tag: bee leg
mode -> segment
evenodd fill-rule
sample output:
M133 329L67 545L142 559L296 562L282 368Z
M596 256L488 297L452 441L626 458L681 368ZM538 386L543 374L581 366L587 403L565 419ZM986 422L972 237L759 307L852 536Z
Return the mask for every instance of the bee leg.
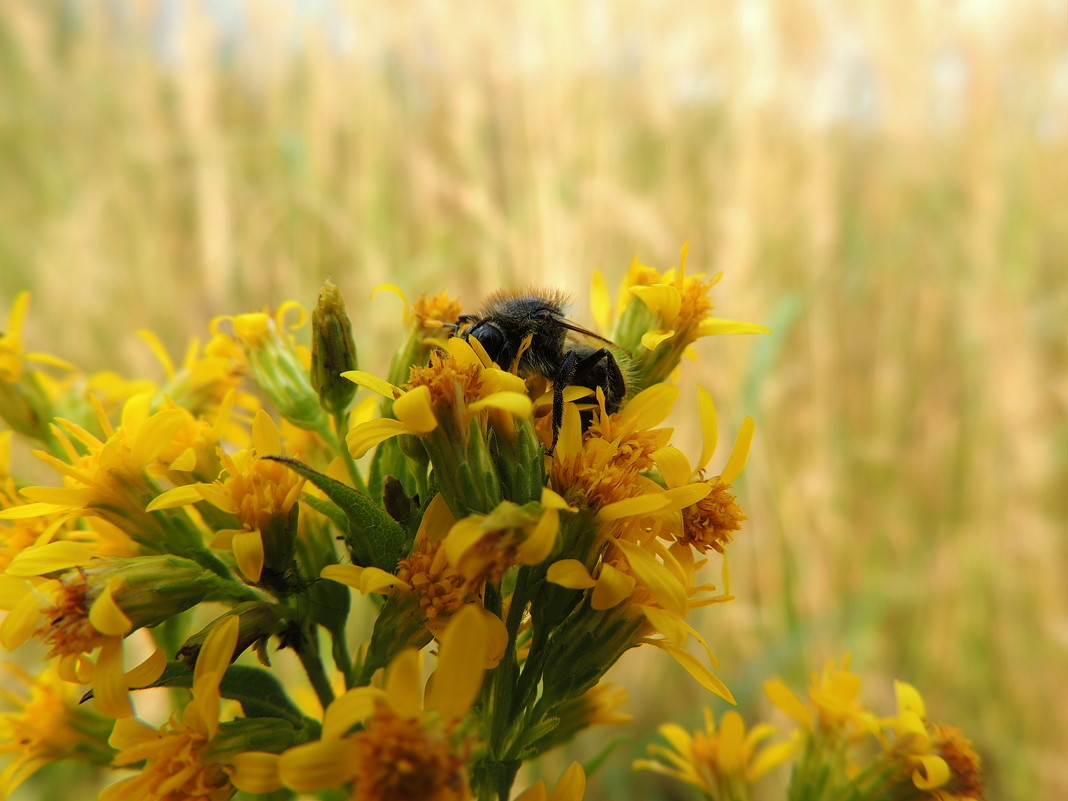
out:
M560 429L563 421L564 401L564 389L572 383L579 361L579 356L574 350L570 350L565 355L553 379L552 439L551 445L546 452L549 457L553 455L558 442Z

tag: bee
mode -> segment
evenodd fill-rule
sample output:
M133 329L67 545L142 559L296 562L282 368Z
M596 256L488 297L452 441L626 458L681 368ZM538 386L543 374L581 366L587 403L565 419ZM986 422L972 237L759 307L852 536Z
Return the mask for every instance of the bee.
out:
M552 382L553 392L552 421L552 441L546 452L552 457L558 442L564 408L564 390L570 385L603 390L606 412L612 413L618 410L627 393L627 383L620 365L610 348L615 346L607 339L567 319L564 312L566 297L558 291L523 294L499 290L486 300L478 314L459 316L456 335L468 340L475 338L497 364L508 370L514 363L520 377L539 375ZM576 340L575 334L599 344Z

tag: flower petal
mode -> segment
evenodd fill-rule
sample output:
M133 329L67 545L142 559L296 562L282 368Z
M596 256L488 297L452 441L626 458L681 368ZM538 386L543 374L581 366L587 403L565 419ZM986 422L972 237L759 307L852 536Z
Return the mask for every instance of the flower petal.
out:
M481 687L484 671L484 662L489 640L489 632L480 610L472 605L467 605L454 615L441 639L438 668L435 675L432 696L430 705L438 709L443 721L447 724L464 716L477 696Z
M323 739L341 738L354 726L366 720L374 711L376 702L386 697L382 689L362 686L348 691L334 700L327 709L323 717L322 734Z
M342 372L340 375L358 385L389 399L396 399L404 395L404 391L381 378L365 371L354 370Z
M231 545L237 565L243 576L253 582L259 581L261 576L264 563L264 551L261 533L257 530L251 531L239 531L233 535Z
M421 687L421 658L419 652L412 647L402 651L390 664L386 675L385 696L388 703L401 718L417 717L420 713L422 696Z
M596 582L590 575L586 568L578 559L565 559L552 563L546 573L546 581L571 589L586 589L596 586Z
M125 583L121 577L115 576L109 580L104 590L93 602L89 611L89 621L96 630L107 636L122 637L129 633L133 628L133 623L113 598L113 593Z
M354 745L346 739L324 739L291 748L280 755L278 762L278 777L286 787L301 792L310 792L335 787L351 779L357 763L354 752Z
M422 385L415 388L396 400L393 405L393 412L399 421L403 423L413 432L419 434L427 433L437 428L438 424L431 402L430 387Z
M352 565L328 565L322 569L320 576L324 578L345 584L365 594L370 593L384 593L385 590L397 587L410 590L412 586L390 573L377 567L364 567Z
M681 486L689 482L693 476L693 471L686 456L678 449L673 446L667 446L656 451L651 455L660 473L663 477L669 488Z
M642 334L641 341L642 346L648 350L653 351L657 349L662 343L674 337L675 333L674 329L655 329Z
M736 335L741 334L767 334L771 333L770 329L761 325L720 318L709 317L701 321L697 327L697 336L701 337L713 335L730 334Z
M390 418L380 418L356 426L350 429L346 436L346 445L354 458L360 458L365 455L370 448L392 437L413 432L411 428L401 421Z
M627 574L610 564L606 563L601 566L601 571L590 599L592 609L603 610L613 608L631 595L636 585L635 577Z
M648 429L653 428L663 421L670 413L680 391L670 384L658 383L648 388L639 393L625 405L620 415L621 422L625 425L637 429Z
M71 541L56 541L39 546L31 547L19 553L12 559L5 572L9 575L22 577L37 576L56 571L84 565L94 556L92 549L83 543Z
M202 501L204 497L197 484L190 484L173 488L158 495L146 506L146 512L152 512L157 510L174 508Z
M229 774L231 783L241 791L254 794L271 793L283 787L278 771L279 755L265 752L242 752L231 757Z
M523 393L507 391L502 391L490 395L468 405L468 412L475 413L487 408L493 408L508 412L517 417L529 417L533 409L533 404L529 397Z
M637 297L652 311L657 314L664 320L670 322L677 318L681 308L682 296L680 291L677 287L664 283L658 283L646 286L635 286L630 288L630 292Z
M747 416L742 422L728 461L723 470L720 477L721 482L725 484L732 484L745 467L755 428L752 418Z
M648 643L657 647L666 652L705 688L719 696L733 705L737 704L731 692L721 680L708 668L689 652L663 641L647 640Z

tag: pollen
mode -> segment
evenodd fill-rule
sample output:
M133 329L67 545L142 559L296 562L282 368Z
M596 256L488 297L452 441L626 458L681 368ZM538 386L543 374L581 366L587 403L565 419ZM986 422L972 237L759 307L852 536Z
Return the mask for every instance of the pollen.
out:
M280 462L256 458L252 458L240 466L232 462L227 466L233 470L226 482L238 517L244 525L251 529L264 530L275 516L288 514L305 480Z
M477 366L462 364L441 351L435 351L431 356L427 367L412 366L408 388L413 389L419 386L426 386L430 389L431 405L436 409L452 408L478 399L481 386L480 370Z
M741 528L741 522L747 519L736 502L736 496L729 491L731 484L720 484L713 481L714 486L711 493L703 499L692 505L683 509L683 534L681 541L692 546L696 550L703 554L710 548L724 554L724 547L733 539L733 533Z
M465 602L464 579L449 567L444 557L444 550L440 543L430 546L424 537L420 537L410 555L400 560L396 576L412 586L412 591L419 597L419 604L427 621L450 616L459 610Z
M946 786L940 789L952 794L951 798L970 799L974 801L982 801L985 797L981 777L980 759L970 742L958 727L940 724L930 724L933 742L952 772L952 777Z
M447 324L452 324L457 321L461 312L461 306L458 300L451 298L445 291L431 297L423 295L413 304L412 312L421 328L440 328Z
M353 737L358 746L354 751L359 755L354 770L355 798L368 801L456 801L467 797L467 785L465 775L465 759L456 753L445 731L424 729L418 718L401 718L383 703L368 722L366 729Z
M88 592L88 583L85 576L80 570L65 578L54 602L54 607L46 613L46 622L39 632L40 636L51 647L50 656L56 657L87 653L103 643L106 637L95 629L89 621L89 610L91 603L87 596Z

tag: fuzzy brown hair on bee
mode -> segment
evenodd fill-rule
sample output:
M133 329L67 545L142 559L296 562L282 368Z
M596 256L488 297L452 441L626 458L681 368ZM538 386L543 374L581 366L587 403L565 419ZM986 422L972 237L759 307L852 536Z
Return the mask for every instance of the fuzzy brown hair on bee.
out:
M555 451L563 418L564 403L563 392L569 386L585 387L595 391L600 388L604 395L606 412L612 413L618 410L627 393L627 383L617 358L609 348L617 347L601 336L566 319L567 296L557 290L531 290L525 293L498 291L489 297L477 314L460 316L456 335L466 340L477 339L490 357L504 369L510 369L514 362L519 376L540 375L553 383L552 441L547 453L551 456Z

